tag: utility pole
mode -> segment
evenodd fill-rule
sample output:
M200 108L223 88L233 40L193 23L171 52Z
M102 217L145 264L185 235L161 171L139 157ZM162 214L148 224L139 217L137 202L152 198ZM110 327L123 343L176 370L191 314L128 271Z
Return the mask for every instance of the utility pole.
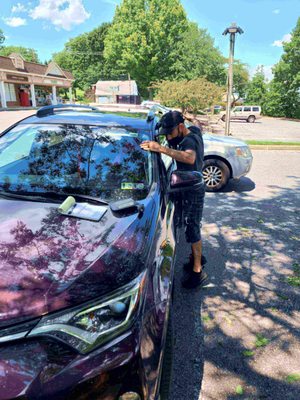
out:
M245 32L239 27L237 27L236 23L232 23L230 28L226 28L226 30L222 33L226 36L229 32L230 36L230 40L229 63L228 71L227 86L227 99L226 110L225 131L225 135L228 136L230 135L230 122L231 104L233 85L233 69L234 55L235 41L235 37L236 33L237 33L241 34Z

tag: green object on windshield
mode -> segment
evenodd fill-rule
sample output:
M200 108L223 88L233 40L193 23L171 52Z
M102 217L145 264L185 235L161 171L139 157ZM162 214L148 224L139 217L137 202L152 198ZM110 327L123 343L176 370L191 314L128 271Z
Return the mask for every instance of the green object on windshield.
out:
M70 196L68 196L64 201L58 208L58 211L61 213L66 213L75 205L76 201L74 197Z

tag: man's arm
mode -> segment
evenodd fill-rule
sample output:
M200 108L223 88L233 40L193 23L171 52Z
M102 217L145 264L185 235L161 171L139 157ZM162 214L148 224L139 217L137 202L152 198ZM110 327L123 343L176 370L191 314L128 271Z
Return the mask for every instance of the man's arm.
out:
M139 146L143 149L147 151L151 151L160 153L165 154L169 156L177 161L184 163L193 165L194 164L196 159L196 155L195 151L191 150L179 151L181 150L176 150L166 147L162 146L158 143L153 141L145 141Z

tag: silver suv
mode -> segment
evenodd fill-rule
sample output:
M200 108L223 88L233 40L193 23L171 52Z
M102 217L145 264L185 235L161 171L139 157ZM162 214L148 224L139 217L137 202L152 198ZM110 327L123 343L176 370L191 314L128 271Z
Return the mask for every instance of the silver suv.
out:
M233 120L246 120L247 122L254 123L257 119L261 118L261 107L259 106L249 106L243 105L245 106L237 106L231 111L231 115L230 119ZM226 113L221 113L220 117L224 122L226 118Z

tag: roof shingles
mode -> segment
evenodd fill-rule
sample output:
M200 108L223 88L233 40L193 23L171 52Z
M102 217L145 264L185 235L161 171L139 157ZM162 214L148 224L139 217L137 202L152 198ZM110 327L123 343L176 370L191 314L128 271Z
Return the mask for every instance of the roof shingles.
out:
M18 71L19 72L36 75L43 75L44 77L47 70L47 65L40 64L24 61L24 70L22 69L17 69L14 65L12 61L9 57L0 56L0 71L1 69L8 70L14 72ZM71 72L61 69L65 75L65 77L55 76L56 77L64 78L68 79L73 80L74 78ZM47 76L51 77L53 75L49 74Z

